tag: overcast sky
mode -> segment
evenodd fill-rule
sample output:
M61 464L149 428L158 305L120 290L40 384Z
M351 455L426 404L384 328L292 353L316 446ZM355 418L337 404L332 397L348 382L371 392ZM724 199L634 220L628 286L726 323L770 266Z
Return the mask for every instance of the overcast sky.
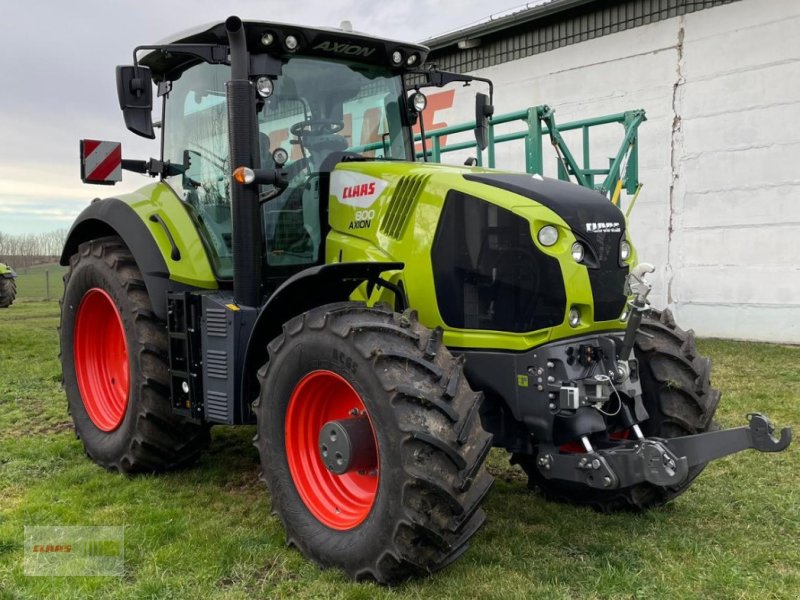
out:
M122 141L125 158L146 158L159 155L157 145L127 132L116 100L115 65L131 63L131 51L136 45L156 42L176 32L235 14L243 18L289 22L313 26L338 26L344 18L351 21L355 30L410 41L420 41L522 4L521 0L410 0L398 1L360 0L242 0L235 2L203 0L0 0L0 18L4 25L0 45L0 189L0 231L8 233L40 232L68 226L91 198L112 193L109 187L82 185L79 176L78 139L89 138ZM113 193L129 191L149 182L143 176L124 172L124 182L116 186Z

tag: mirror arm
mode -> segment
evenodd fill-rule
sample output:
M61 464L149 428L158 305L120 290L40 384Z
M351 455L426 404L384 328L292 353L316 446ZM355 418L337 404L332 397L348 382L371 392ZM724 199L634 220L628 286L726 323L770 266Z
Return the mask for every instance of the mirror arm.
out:
M407 73L422 75L427 76L428 82L419 85L418 87L427 87L431 86L438 87L442 87L454 82L459 82L470 83L474 81L482 82L487 84L489 88L489 96L490 104L493 104L493 83L490 79L482 77L439 70L434 67L427 69L408 70Z
M183 174L186 169L183 165L173 164L169 161L161 161L152 157L150 160L122 159L122 169L133 172L148 175L152 177L160 176L161 177L166 177Z

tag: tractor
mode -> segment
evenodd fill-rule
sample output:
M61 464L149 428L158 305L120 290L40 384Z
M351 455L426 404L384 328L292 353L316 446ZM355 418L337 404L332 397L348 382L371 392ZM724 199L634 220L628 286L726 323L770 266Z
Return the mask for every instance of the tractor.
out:
M12 304L16 297L16 279L17 275L11 267L3 263L0 263L0 308L7 308Z
M209 445L212 424L252 425L273 513L284 527L288 543L322 567L340 568L348 577L390 584L442 568L462 555L486 518L481 506L493 482L483 463L493 446L504 449L545 497L608 511L657 507L685 492L709 461L746 449L775 452L790 444L789 427L777 434L767 417L754 413L743 427L720 431L713 418L721 395L710 383L711 361L698 354L693 333L679 328L669 311L649 308L649 265L639 262L621 210L596 190L533 174L437 164L418 158L413 129L426 105L425 89L455 83L489 87L475 96L475 148L485 149L493 95L491 81L426 66L426 47L360 34L349 28L313 28L232 18L134 49L133 64L116 67L117 89L126 127L144 138L161 137L161 158L124 159L119 142L81 140L81 176L86 183L114 184L125 169L157 178L134 193L94 200L72 225L60 262L68 267L61 311L61 359L69 410L88 457L106 469L126 473L155 472L192 465ZM152 120L154 86L163 101L160 123Z

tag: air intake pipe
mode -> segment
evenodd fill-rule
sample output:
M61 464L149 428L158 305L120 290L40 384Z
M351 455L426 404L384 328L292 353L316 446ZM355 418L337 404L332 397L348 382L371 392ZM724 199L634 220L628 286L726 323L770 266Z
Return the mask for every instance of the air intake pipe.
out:
M253 85L249 79L249 59L243 23L240 18L231 15L225 23L230 49L231 79L226 85L228 116L230 171L242 166L256 168L260 165L259 150L257 140L257 120ZM240 185L234 181L231 174L231 182L233 269L234 296L237 303L247 306L259 306L261 299L262 233L257 187L249 185Z

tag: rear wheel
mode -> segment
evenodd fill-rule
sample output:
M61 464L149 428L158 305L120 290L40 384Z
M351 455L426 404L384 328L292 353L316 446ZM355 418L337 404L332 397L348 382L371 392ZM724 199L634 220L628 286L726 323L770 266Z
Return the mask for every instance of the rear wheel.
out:
M482 396L470 389L459 364L441 343L441 333L422 328L413 312L402 316L384 308L369 308L351 302L318 307L285 323L283 334L269 344L269 361L260 371L261 394L254 407L258 422L256 441L274 512L283 523L289 543L320 565L342 568L353 579L371 578L383 583L393 583L418 573L429 573L447 565L463 553L486 516L479 507L493 480L483 466L493 438L481 428L478 410Z
M88 456L104 468L125 472L156 471L181 466L195 461L208 444L208 429L173 414L170 406L167 355L167 336L164 324L154 315L140 272L132 256L118 237L108 237L82 244L71 260L70 268L65 277L65 291L61 309L61 356L65 388L70 413Z
M16 296L16 282L14 278L7 278L0 275L0 308L7 308L12 304Z
M642 321L641 330L650 336L638 335L635 350L640 366L643 401L650 417L640 425L646 437L670 438L700 433L716 428L713 417L720 399L720 392L710 386L711 360L698 355L693 331L680 330L669 310L659 311L652 310ZM706 465L691 468L687 480L678 486L660 487L645 483L622 489L608 491L595 489L575 483L547 479L541 475L536 465L536 456L514 455L511 462L521 465L529 477L529 487L540 492L550 500L590 506L604 512L631 509L641 510L663 504L685 492ZM577 443L574 450L583 451Z

